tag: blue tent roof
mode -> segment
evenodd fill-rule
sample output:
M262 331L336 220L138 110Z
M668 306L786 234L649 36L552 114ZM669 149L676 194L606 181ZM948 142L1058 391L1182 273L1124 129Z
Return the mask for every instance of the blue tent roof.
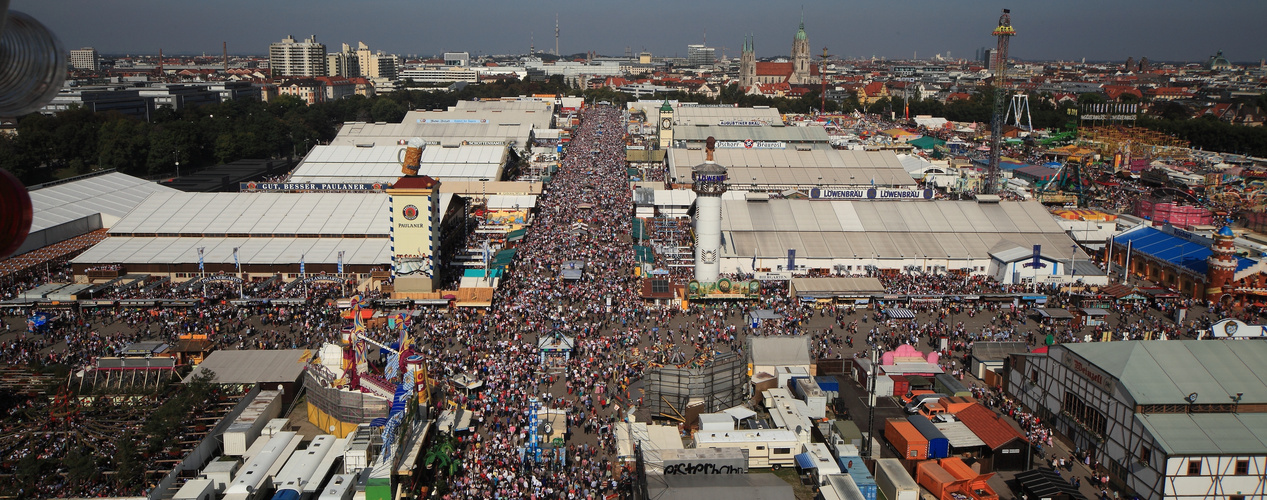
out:
M1205 275L1207 271L1207 259L1213 252L1208 246L1190 241L1180 237L1165 233L1160 230L1150 227L1141 228L1114 238L1114 242L1124 245L1130 242L1133 250L1160 260L1179 266L1187 268L1201 275ZM1253 265L1256 261L1237 256L1237 271L1243 270Z
M1223 226L1218 232L1219 235L1224 236L1234 237L1235 236L1234 232L1230 228L1230 226Z

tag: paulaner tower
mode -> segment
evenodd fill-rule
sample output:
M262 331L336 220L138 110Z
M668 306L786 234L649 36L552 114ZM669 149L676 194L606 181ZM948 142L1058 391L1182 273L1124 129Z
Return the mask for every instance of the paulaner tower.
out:
M720 249L721 197L726 190L727 169L713 162L715 146L715 138L709 137L706 144L706 162L695 167L692 173L693 189L697 195L695 214L695 227L696 237L694 269L694 279L701 283L711 283L717 281L720 270L719 253Z

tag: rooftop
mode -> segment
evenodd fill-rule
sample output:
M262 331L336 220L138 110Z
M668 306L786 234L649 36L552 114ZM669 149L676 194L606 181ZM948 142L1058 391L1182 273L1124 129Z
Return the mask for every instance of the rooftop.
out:
M204 371L212 371L215 375L214 382L221 384L249 384L269 382L287 383L297 381L313 355L312 351L304 349L288 349L286 350L218 350L212 353L183 380L187 383Z
M1267 342L1248 341L1172 340L1164 342L1132 341L1086 344L1072 343L1059 346L1080 356L1107 374L1118 379L1136 404L1188 404L1186 398L1189 394L1198 393L1198 404L1226 404L1238 393L1242 395L1241 404L1267 404Z
M1159 448L1168 455L1261 455L1267 452L1267 413L1181 413L1177 414L1137 414L1140 422L1156 441Z

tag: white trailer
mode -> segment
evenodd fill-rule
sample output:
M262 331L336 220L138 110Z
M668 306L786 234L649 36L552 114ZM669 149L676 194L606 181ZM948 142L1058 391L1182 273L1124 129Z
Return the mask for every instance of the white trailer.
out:
M288 449L292 440L297 437L296 432L281 432L272 437L258 454L239 471L226 490L224 500L253 500L264 491L271 489L272 483L268 473L275 463L285 460L288 455Z
M305 486L310 483L317 469L331 450L336 438L331 435L321 435L314 438L307 448L295 451L278 474L274 482L278 491L291 490L298 494L303 492Z
M302 498L315 498L321 491L321 486L331 474L335 462L343 457L347 447L349 439L344 438L339 438L334 441L325 457L318 465L312 476L312 480L303 487Z
M357 474L339 474L332 477L328 484L322 490L318 500L351 500L356 492Z
M903 467L898 459L890 458L878 458L876 462L875 478L878 490L888 500L919 500L920 494L920 487Z
M255 440L260 436L263 429L272 419L276 418L281 410L281 392L273 390L259 392L238 417L229 426L223 434L224 454L232 456L241 456L245 454Z
M782 429L764 429L760 430L739 430L727 432L717 431L697 431L694 435L695 448L738 448L748 450L748 468L772 468L777 469L795 464L795 454L801 450L802 446L794 432Z
M217 494L223 493L227 487L232 481L235 474L241 465L241 462L236 457L222 456L217 459L210 462L201 472L201 478L208 479L213 482L213 488Z

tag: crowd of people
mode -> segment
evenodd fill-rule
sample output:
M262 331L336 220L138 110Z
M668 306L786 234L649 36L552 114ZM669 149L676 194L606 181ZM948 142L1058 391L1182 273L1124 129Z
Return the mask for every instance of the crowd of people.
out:
M900 304L918 314L916 320L886 317L883 303L854 307L821 306L790 298L785 283L763 282L761 297L753 301L692 304L688 310L642 301L632 269L636 266L621 112L617 109L600 106L585 110L557 174L543 191L535 217L487 311L458 308L422 308L408 322L414 345L438 381L464 374L484 382L479 390L448 389L446 397L474 415L474 432L457 438L457 454L463 468L447 480L447 498L598 498L630 488L633 474L617 455L615 426L629 409L642 407L641 379L648 369L667 365L696 366L721 353L743 353L748 336L808 335L814 359L855 357L859 344L892 350L903 344L940 349L942 369L961 377L973 342L1016 339L1037 347L1049 333L1062 342L1082 341L1087 334L1098 340L1102 327L1077 328L1036 322L1032 302L952 300L951 296L999 293L1033 293L1053 296L1053 306L1065 305L1056 290L1032 285L1002 285L987 278L947 273L877 273L886 290L899 294L947 298ZM281 279L260 279L245 283L215 282L201 288L154 279L104 292L102 299L199 298L195 307L90 307L55 311L45 333L27 333L21 323L30 310L0 308L0 362L29 365L64 364L80 370L138 340L176 341L183 335L206 333L216 349L314 348L337 339L345 325L334 300L347 295L347 288L331 282L292 287ZM1116 306L1111 319L1116 338L1137 338L1159 332L1174 337L1194 334L1209 318L1195 313L1184 325L1165 319L1177 309L1196 304L1160 303L1152 307ZM563 415L563 443L547 443L540 462L530 458L531 413L538 410ZM975 386L981 400L1015 418L1035 444L1051 445L1052 434L1043 424L994 392ZM69 281L70 268L63 263L5 278L0 294L5 299L50 281ZM565 356L544 356L537 343L545 336L571 339L573 349ZM232 303L242 295L257 298L303 298L303 305L281 305L264 302ZM397 340L398 331L374 326L365 335L384 344ZM565 279L560 275L569 261L584 262L581 279ZM776 318L752 324L748 315L761 309ZM686 281L688 268L670 268L672 279ZM674 245L689 246L688 233L681 227ZM374 291L362 293L368 301L382 296ZM24 445L41 446L39 438ZM936 339L948 339L944 350Z

